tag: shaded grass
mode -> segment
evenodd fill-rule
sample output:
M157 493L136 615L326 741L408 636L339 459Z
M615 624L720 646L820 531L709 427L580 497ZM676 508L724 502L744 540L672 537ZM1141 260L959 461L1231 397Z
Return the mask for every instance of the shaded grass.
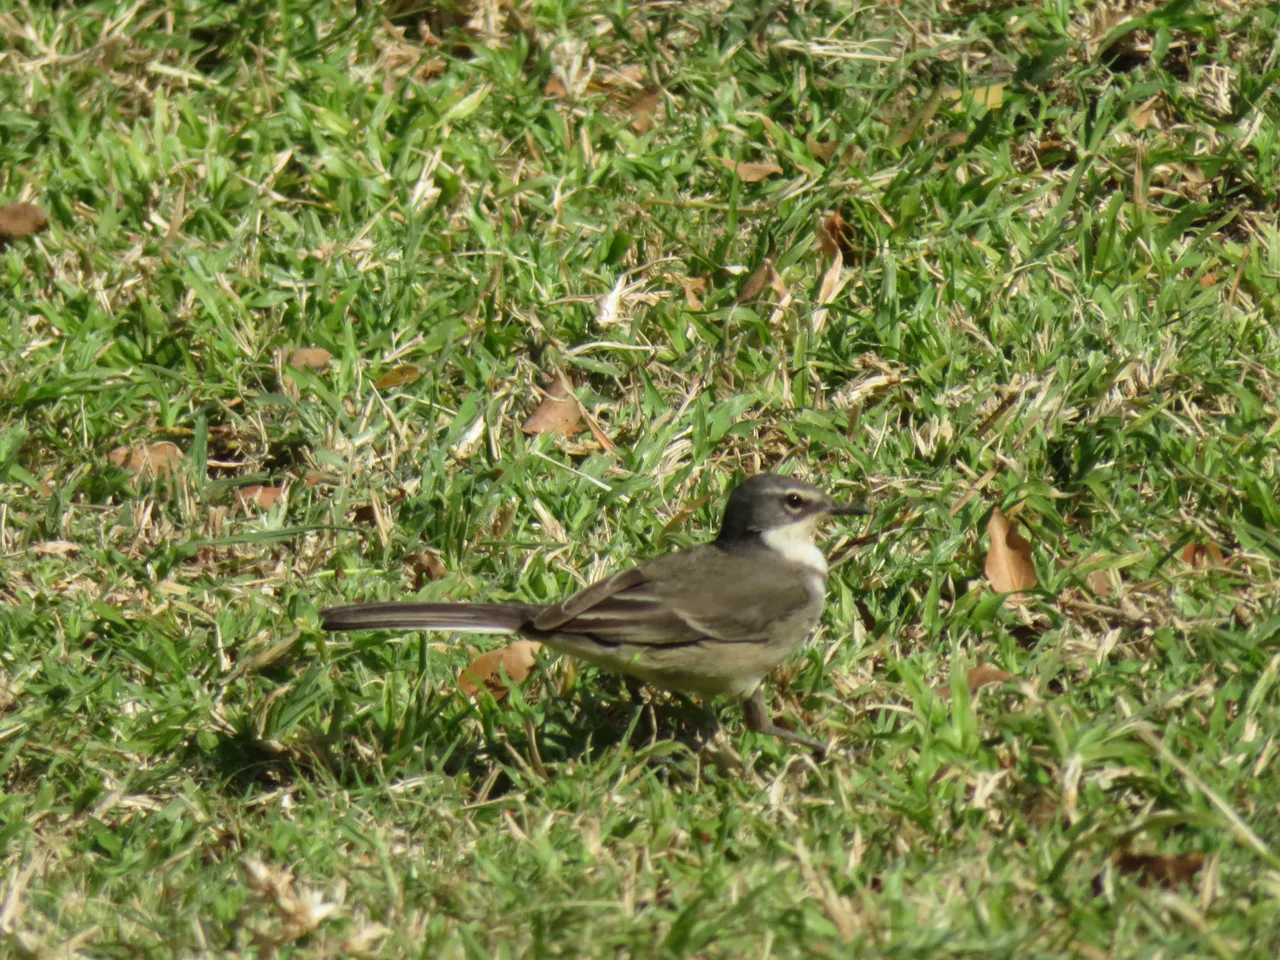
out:
M2 253L0 507L4 928L13 950L353 953L364 944L422 956L873 954L1274 956L1276 945L1277 436L1274 22L1270 8L1171 4L1149 15L1131 73L1107 65L1118 28L1092 7L965 12L913 3L902 17L830 7L535 5L436 47L345 4L106 4L7 11L0 189L50 210L54 230ZM817 642L779 671L774 706L842 748L823 766L737 729L700 756L680 742L691 719L663 701L636 712L613 678L552 663L502 703L466 704L452 690L469 651L436 637L324 636L315 626L319 606L414 592L413 552L437 550L447 569L420 597L551 599L621 565L704 537L736 476L781 465L873 503L870 527L835 531L828 617ZM983 529L991 505L1016 514L1034 545L1042 591L1026 611L999 605L982 589ZM621 452L520 434L539 371L567 369ZM173 439L187 456L170 480L149 484L106 466L112 447ZM1165 890L1110 864L1120 849L1208 859L1189 884ZM823 316L817 225L839 209L851 278ZM667 91L652 131L635 132L624 103L650 82ZM234 491L247 483L287 484L287 499L265 512L241 510ZM255 878L250 860L290 872L337 914ZM743 281L773 253L782 287L738 304ZM714 158L777 163L782 175L744 184ZM970 695L967 668L998 665L1015 679ZM291 350L313 344L334 354L325 371L294 370ZM374 380L410 361L423 375L383 391ZM1218 544L1226 565L1186 563L1185 548ZM1000 82L1001 106L986 110L972 92ZM825 164L804 137L840 144Z

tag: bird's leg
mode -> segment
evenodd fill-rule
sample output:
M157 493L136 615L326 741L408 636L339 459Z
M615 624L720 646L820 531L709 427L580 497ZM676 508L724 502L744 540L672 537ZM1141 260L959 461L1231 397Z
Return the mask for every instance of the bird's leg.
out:
M643 681L631 676L623 674L622 681L632 703L640 705L645 702Z
M810 749L821 759L825 757L827 749L825 744L817 740L786 729L774 723L765 701L762 687L757 687L753 694L744 702L744 717L747 728L758 733L774 736Z

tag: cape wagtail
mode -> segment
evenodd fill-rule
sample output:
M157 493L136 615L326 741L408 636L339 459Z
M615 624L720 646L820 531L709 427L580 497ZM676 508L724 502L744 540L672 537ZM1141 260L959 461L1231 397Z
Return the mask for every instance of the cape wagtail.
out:
M830 515L867 514L866 508L836 502L815 486L793 478L765 473L747 479L731 492L716 540L665 555L595 583L557 604L383 602L329 608L320 613L324 630L413 629L516 634L605 669L633 677L666 690L705 697L728 696L743 700L747 728L822 750L822 745L773 723L760 688L764 677L810 636L822 613L828 564L813 540L818 523Z

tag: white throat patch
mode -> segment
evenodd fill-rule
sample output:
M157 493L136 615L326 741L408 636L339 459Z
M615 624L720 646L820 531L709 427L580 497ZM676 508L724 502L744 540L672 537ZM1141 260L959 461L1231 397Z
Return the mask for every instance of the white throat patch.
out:
M825 578L829 568L826 558L813 541L813 537L818 518L808 518L765 531L761 534L761 538L767 546L792 562L802 566Z

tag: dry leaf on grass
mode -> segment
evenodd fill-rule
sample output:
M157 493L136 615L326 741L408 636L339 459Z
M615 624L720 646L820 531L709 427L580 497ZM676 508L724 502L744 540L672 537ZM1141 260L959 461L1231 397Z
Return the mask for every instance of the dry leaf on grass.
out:
M427 581L438 579L446 574L447 570L441 557L432 551L408 554L405 559L413 568L415 577L414 584L415 592L420 591Z
M247 511L254 507L269 509L284 496L284 488L276 486L248 485L237 490L237 497L241 507Z
M26 549L38 555L50 555L59 556L66 555L80 551L81 547L77 544L66 540L52 540L38 543Z
M1156 120L1156 108L1159 95L1147 99L1144 103L1131 107L1128 118L1136 130L1144 130Z
M997 109L1003 104L1004 83L995 83L987 85L969 88L968 93L975 104L988 109ZM958 101L962 99L964 92L954 87L946 87L943 94L947 99Z
M332 359L331 353L323 348L315 347L304 347L294 351L290 357L289 364L296 369L309 369L318 370L326 368Z
M1001 683L1010 678L1012 674L990 665L981 664L968 670L967 677L968 686L971 693L975 692L985 686Z
M771 253L758 268L747 278L735 299L736 305L741 305L755 299L762 293L766 286L776 286L777 276L775 267L776 255Z
M1037 574L1032 560L1030 543L1020 535L1011 522L999 509L994 508L987 528L991 541L984 568L986 577L995 591L1009 594L1007 600L1014 603L1026 602L1028 597L1022 592L1036 586Z
M183 459L183 453L177 445L168 441L160 441L152 444L141 444L133 446L120 446L110 451L107 456L108 461L118 467L143 479L162 478L170 476Z
M1092 593L1099 597L1106 597L1118 592L1121 584L1121 576L1119 570L1114 566L1116 558L1106 553L1095 553L1086 558L1080 567L1088 571L1084 576L1085 584Z
M374 386L380 390L384 390L409 384L419 379L421 375L421 370L416 364L406 363L397 366L377 378L374 382Z
M1172 887L1189 881L1202 869L1205 859L1202 854L1142 854L1130 852L1115 854L1114 861L1117 871L1122 874L1134 875L1141 886L1149 886L1154 883L1166 887Z
M1117 570L1108 568L1091 571L1086 577L1086 585L1096 596L1103 597L1109 596L1115 592L1119 585L1119 575Z
M703 303L701 297L707 292L708 286L707 279L700 277L693 277L681 281L685 296L686 302L691 309L699 311L703 310Z
M583 409L573 392L567 380L562 374L553 375L550 385L542 393L543 399L539 406L528 418L520 428L527 435L553 434L571 437L587 428L582 421Z
M508 694L508 688L503 679L503 672L513 682L519 684L526 679L536 662L536 652L541 646L540 642L520 640L511 643L507 647L480 655L460 675L458 686L460 691L468 697L473 697L482 689L487 689L495 699L500 699Z
M38 206L28 203L16 203L0 206L0 249L4 248L8 241L32 236L46 229L49 221L48 215Z
M633 131L638 134L643 134L652 128L657 108L661 104L663 92L661 87L654 87L644 91L629 101L625 107L625 111L631 118L630 125Z
M749 183L759 182L771 176L783 174L782 168L775 164L769 163L738 162L727 158L717 157L710 157L711 161L721 164L734 173L743 181Z
M307 469L303 475L303 481L306 487L325 486L337 486L340 482L340 478L333 474L322 470L314 469Z
M828 259L840 254L845 262L851 262L853 255L854 232L852 227L844 221L838 210L820 222L818 230L818 251L820 256Z
M806 134L804 142L811 155L824 163L830 160L838 147L838 140L819 141L811 134Z
M1211 542L1207 543L1188 543L1184 548L1181 554L1181 561L1196 569L1201 569L1213 566L1222 567L1227 567L1223 551L1217 544Z
M970 694L975 693L983 687L1004 682L1012 677L1012 674L990 665L981 664L967 670L967 684ZM936 693L945 698L951 695L950 683L940 685L934 689Z

